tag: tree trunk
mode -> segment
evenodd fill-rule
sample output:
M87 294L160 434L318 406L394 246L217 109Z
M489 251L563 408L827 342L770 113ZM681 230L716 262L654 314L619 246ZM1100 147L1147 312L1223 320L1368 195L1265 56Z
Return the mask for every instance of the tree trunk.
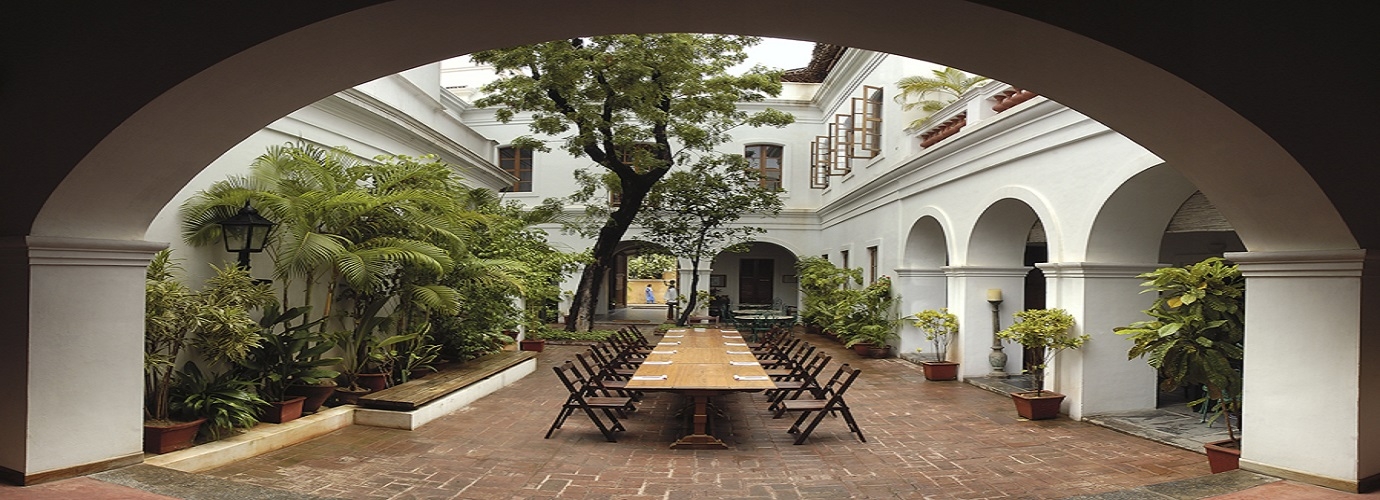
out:
M577 290L567 317L566 331L589 331L593 329L593 322L599 301L596 295L603 281L605 272L611 268L618 245L633 221L651 187L660 176L646 182L624 182L622 202L618 210L614 211L600 231L592 250L593 262L585 267Z

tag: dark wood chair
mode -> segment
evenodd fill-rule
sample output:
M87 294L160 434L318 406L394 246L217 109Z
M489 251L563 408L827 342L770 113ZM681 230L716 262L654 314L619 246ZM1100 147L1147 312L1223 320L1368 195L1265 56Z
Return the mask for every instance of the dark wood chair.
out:
M796 435L795 445L803 444L809 436L826 415L836 412L841 414L850 431L856 434L861 442L867 442L843 397L847 390L861 373L859 369L854 369L848 364L843 364L839 369L821 389L824 398L820 399L785 400L781 402L779 413L798 411L800 415L787 432ZM816 415L803 430L799 427L812 413Z
M570 415L577 411L582 411L587 415L609 442L616 442L615 432L625 431L625 428L614 413L632 406L631 397L613 397L591 396L585 382L572 361L567 361L561 365L552 368L568 391L568 396L563 404L559 414L544 437L549 439L555 430L559 429ZM600 419L597 410L602 413L610 421L608 426Z
M791 374L774 381L777 387L775 391L769 391L770 404L768 409L774 412L773 418L780 418L784 412L781 409L781 403L789 397L792 400L798 399L804 392L808 391L812 393L817 400L824 397L822 390L818 382L819 375L832 359L830 355L820 352L808 363L799 367Z
M629 377L618 373L610 367L601 365L591 349L583 353L576 353L576 359L581 366L589 374L587 382L593 395L606 396L623 396L630 397L634 400L641 400L641 391L629 391L626 387Z

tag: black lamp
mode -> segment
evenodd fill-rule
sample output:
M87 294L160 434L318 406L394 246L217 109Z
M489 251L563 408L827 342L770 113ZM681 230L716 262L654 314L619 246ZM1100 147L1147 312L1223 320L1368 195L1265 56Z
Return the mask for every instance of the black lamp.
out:
M225 247L227 252L238 253L240 267L247 270L250 268L250 253L255 253L263 251L269 234L276 223L263 217L246 201L245 205L241 208L237 214L220 222Z

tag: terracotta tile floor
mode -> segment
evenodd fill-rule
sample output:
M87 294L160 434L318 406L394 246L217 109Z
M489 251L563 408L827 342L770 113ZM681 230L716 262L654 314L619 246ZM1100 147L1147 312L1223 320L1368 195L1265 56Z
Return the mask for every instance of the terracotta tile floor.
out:
M1018 421L1009 399L959 382L925 382L917 366L899 359L873 360L860 358L823 339L811 339L835 355L834 363L849 362L864 372L847 396L868 442L860 444L839 418L827 418L803 446L793 446L787 419L771 420L763 394L737 394L718 402L729 419L718 421L716 431L731 447L725 450L673 450L666 448L683 426L673 413L682 403L670 394L650 394L625 424L629 428L616 443L607 443L584 415L575 415L549 439L542 438L565 395L550 367L581 349L573 346L550 346L540 355L538 372L457 412L413 432L353 426L312 441L208 472L215 476L308 494L346 498L918 498L946 499L1055 498L1117 490L1208 474L1206 459L1200 455L1065 418L1049 421Z

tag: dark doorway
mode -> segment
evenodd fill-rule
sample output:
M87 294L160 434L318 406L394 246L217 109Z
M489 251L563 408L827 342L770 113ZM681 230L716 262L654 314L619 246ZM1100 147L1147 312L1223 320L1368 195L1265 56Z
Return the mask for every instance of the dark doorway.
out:
M738 303L743 304L771 304L774 300L773 282L774 278L774 259L741 259L739 269L739 290Z
M1046 243L1032 243L1026 245L1023 265L1032 267L1025 277L1024 286L1024 300L1023 309L1042 309L1046 307L1046 292L1045 277L1042 271L1034 266L1038 263L1048 262L1048 251ZM1035 366L1043 363L1044 354L1043 349L1036 348L1032 349L1026 348L1023 355L1023 368L1029 372Z

